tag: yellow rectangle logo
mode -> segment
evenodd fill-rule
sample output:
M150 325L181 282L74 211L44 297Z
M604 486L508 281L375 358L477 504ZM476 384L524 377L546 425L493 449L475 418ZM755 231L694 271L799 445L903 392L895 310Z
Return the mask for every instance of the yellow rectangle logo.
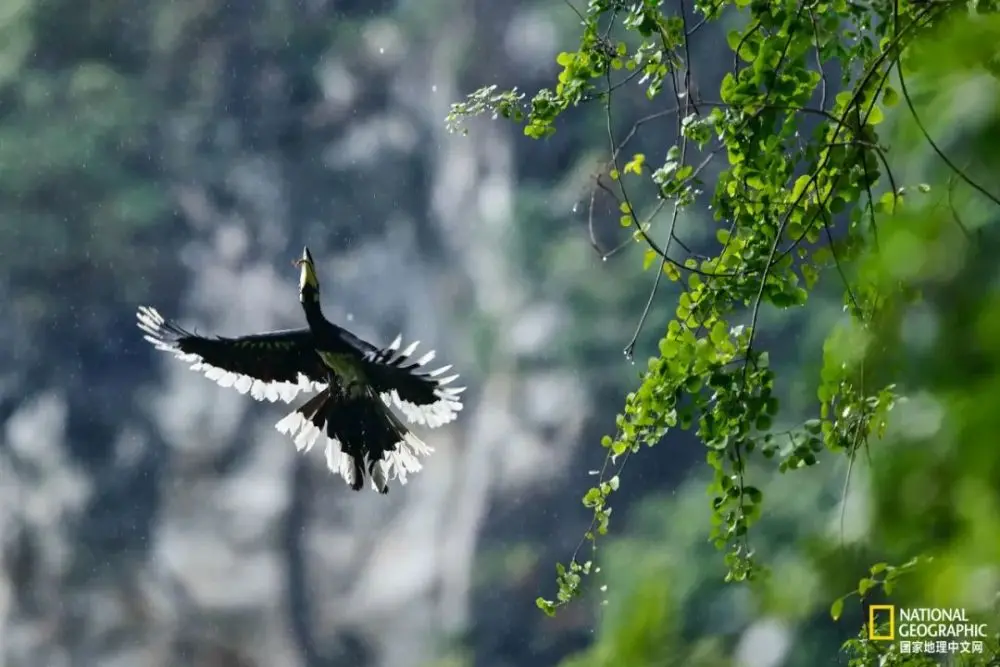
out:
M895 637L895 605L869 605L868 632L869 640L874 641L893 641ZM876 631L879 624L877 617L888 614L888 634L879 635Z

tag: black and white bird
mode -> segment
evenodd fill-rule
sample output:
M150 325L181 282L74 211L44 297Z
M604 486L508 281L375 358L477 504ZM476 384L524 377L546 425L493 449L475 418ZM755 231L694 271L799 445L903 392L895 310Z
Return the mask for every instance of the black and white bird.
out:
M319 282L311 253L305 247L302 258L294 263L300 268L300 299L308 326L304 328L269 332L232 338L199 336L162 317L156 309L144 305L137 310L138 326L145 334L144 338L160 350L170 352L222 386L231 387L258 400L292 402L301 392L319 392L276 424L277 430L292 437L298 450L306 453L324 436L327 466L356 491L364 487L366 472L375 491L388 494L388 482L396 478L405 485L407 475L421 470L420 458L434 451L407 428L391 408L396 407L409 422L433 428L452 422L462 407L461 394L466 388L449 386L459 375L446 375L451 365L427 372L424 366L435 358L434 350L414 359L418 341L403 347L399 336L388 346L379 348L326 319L321 311Z

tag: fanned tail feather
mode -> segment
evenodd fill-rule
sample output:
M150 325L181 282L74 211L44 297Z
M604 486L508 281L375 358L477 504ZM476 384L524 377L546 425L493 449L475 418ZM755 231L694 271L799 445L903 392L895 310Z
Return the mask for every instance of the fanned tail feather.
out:
M371 481L372 488L383 494L388 493L388 482L397 478L404 485L408 474L417 473L422 467L418 457L430 454L433 450L413 434L371 393L366 392L358 396L346 396L328 388L278 422L275 428L280 432L291 436L298 450L305 454L325 435L325 455L327 466L334 474L339 474L352 489L359 490L364 486L366 475Z

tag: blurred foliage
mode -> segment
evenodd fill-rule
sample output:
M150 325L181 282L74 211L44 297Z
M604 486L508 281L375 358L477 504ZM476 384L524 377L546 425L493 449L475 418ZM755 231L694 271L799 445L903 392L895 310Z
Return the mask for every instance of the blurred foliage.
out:
M523 160L518 169L540 175L519 187L509 248L540 297L571 310L571 322L551 359L614 387L634 377L635 368L605 362L608 351L632 334L639 313L659 345L609 438L606 473L585 498L594 515L591 543L608 527L611 495L632 485L649 447L681 429L695 431L708 450L711 476L683 487L672 497L647 499L596 559L581 554L562 569L558 599L540 603L549 612L577 596L591 571L600 628L593 646L570 659L570 665L729 665L743 631L769 618L797 632L786 663L825 664L846 639L842 662L914 665L928 662L865 639L863 600L967 607L1000 630L996 607L1000 554L1000 456L994 443L1000 402L1000 303L997 296L998 34L995 2L700 1L592 0L580 10L581 42L551 62L558 82L534 95L486 87L453 108L452 125L468 114L491 113L523 123L528 136L570 141L567 159ZM0 11L0 250L11 321L3 353L68 383L67 365L91 359L72 392L75 412L118 426L120 391L97 393L120 361L116 317L159 280L173 300L182 287L157 273L160 252L174 264L180 219L176 186L196 186L215 221L247 207L228 171L242 159L266 154L284 166L292 217L378 232L399 205L395 196L370 197L371 182L393 185L412 210L424 210L426 164L419 158L372 159L367 165L320 169L321 153L346 134L347 120L320 103L322 68L338 66L366 83L346 105L364 119L386 111L386 62L373 56L381 43L409 52L409 40L436 39L448 3L334 3L226 3L170 2L137 9L125 3L7 0ZM735 61L713 100L691 53L695 38L725 26ZM539 545L517 544L483 559L482 584L529 580ZM472 336L488 351L505 325L472 311ZM796 329L807 356L798 368L787 367L788 338L769 335L768 327ZM728 553L727 570L743 586L725 586L706 534L711 532ZM133 487L123 486L106 506L117 511L137 504ZM111 448L110 426L74 447ZM599 175L589 174L596 146L607 160ZM596 194L596 214L578 185L586 178ZM495 58L468 58L470 63L494 74ZM461 650L445 664L470 664L474 658ZM585 215L597 254L580 234ZM613 255L644 269L626 274ZM25 392L48 381L34 374ZM833 293L836 309L816 306ZM378 12L397 12L399 26Z
M770 548L775 542L762 518L773 512L783 472L800 487L829 488L819 462L843 460L840 535L816 535L805 526L786 527L786 534L808 558L803 568L829 583L859 578L853 596L865 602L886 598L910 606L962 607L1000 633L1000 454L994 444L1000 395L1000 307L996 258L1000 194L994 190L1000 110L998 91L1000 24L996 2L698 2L667 8L653 0L631 3L591 0L585 11L579 48L558 55L558 83L531 96L490 86L453 105L447 122L454 131L470 115L489 113L521 123L530 138L552 137L556 119L579 104L597 104L608 115L608 188L617 198L622 223L643 250L642 266L682 286L658 350L617 421L617 433L601 441L609 454L599 482L583 498L595 517L585 539L593 550L558 566L558 596L537 603L550 616L581 593L585 579L600 569L594 559L597 539L609 530L611 496L622 487L625 463L675 429L694 430L709 452L711 512L697 528L726 553L726 582L743 582L761 600L773 599L795 569ZM667 664L683 651L674 586L695 570L642 561L682 551L685 546L659 534L649 545L614 540L601 563L612 572L625 568L635 580L616 592L618 606L603 613L605 632L592 650L569 664ZM804 306L821 281L838 286L844 313L827 330L811 414L799 420L782 407L760 326L765 313ZM633 128L656 119L674 119L678 140L661 163L639 148L625 153L611 121L620 90L641 85L652 105ZM721 81L718 101L702 97L690 57L690 40L705 25L734 13L744 20L727 36L735 66ZM727 157L709 200L718 222L717 249L703 256L677 232L679 213L705 201L706 166L721 153ZM844 590L826 590L826 604L803 587L785 595L792 620L827 625L845 614ZM843 645L851 664L923 664L924 657L901 654L895 644L870 642L865 631ZM847 547L843 527L851 494L862 494L867 517L860 541ZM980 655L960 657L962 664L992 665L998 656L995 636ZM837 643L824 644L801 664L828 660ZM675 520L688 521L692 514L662 509ZM793 494L798 518L809 517ZM658 202L650 214L636 202ZM615 547L629 554L616 562Z
M137 279L149 266L148 253L121 253L121 248L150 244L171 219L165 190L159 180L154 136L149 130L155 104L143 82L133 76L135 67L142 67L142 58L129 48L129 35L119 32L116 20L94 14L53 39L67 17L55 3L13 0L0 11L0 124L0 206L6 222L0 226L1 264L15 294L7 304L23 328L30 332L44 323L50 326L66 313L65 285L86 286L96 299L136 295Z

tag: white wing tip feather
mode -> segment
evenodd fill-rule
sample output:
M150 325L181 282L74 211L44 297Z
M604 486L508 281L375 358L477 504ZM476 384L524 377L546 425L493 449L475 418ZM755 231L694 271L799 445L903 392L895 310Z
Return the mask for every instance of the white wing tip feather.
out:
M171 353L180 360L191 365L191 370L198 371L222 387L233 388L242 394L247 394L259 401L267 400L273 404L279 400L290 404L300 392L321 391L327 385L312 381L300 373L297 382L267 382L241 374L231 372L207 363L197 354L183 352L176 343L166 338L167 333L163 328L166 323L165 319L155 308L147 306L139 306L137 310L137 325L144 333L144 338L158 350Z
M464 406L459 396L467 387L444 387L460 377L458 373L445 377L439 377L453 368L450 363L427 373L423 376L432 379L436 386L434 393L438 400L428 405L419 405L401 398L396 390L382 393L380 398L388 405L397 407L409 422L431 428L436 428L454 421ZM409 359L415 351L420 341L415 341L394 356L397 360ZM436 352L431 350L413 362L418 366L424 366L436 357ZM400 333L393 341L387 349L393 352L398 351L402 344L402 336Z

